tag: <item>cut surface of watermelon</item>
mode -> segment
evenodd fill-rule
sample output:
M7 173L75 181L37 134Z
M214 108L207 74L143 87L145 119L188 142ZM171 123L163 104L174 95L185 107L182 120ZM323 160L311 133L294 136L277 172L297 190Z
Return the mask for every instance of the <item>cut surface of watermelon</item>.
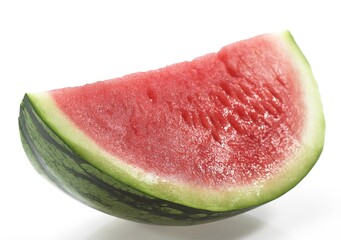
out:
M197 58L192 61L179 63L157 70L132 74L122 77L77 87L60 89L42 93L28 94L29 98L41 118L71 148L83 158L97 168L116 179L140 191L157 198L195 208L213 211L229 211L253 207L269 201L285 193L299 182L309 171L317 160L322 150L324 135L324 122L319 93L309 65L288 31L277 34L267 34L226 46L219 51Z

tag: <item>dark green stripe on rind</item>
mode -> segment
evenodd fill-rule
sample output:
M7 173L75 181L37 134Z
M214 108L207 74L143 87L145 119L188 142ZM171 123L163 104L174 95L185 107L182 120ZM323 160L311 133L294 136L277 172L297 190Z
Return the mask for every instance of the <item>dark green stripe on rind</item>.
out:
M19 125L23 147L28 157L37 171L45 176L53 182L61 189L68 194L89 206L108 214L122 218L139 222L166 225L189 225L209 222L236 215L249 210L247 209L225 212L215 212L188 207L152 197L141 192L117 180L96 168L83 159L64 143L62 139L44 123L33 107L26 94L20 107Z

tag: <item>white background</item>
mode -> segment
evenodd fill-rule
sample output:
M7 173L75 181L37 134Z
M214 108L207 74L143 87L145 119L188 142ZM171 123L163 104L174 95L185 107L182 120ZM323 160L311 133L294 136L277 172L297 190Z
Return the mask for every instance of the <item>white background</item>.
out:
M240 0L228 1L145 1L82 1L0 1L0 78L1 82L0 105L1 114L0 135L0 239L70 240L149 239L194 239L198 240L275 239L340 239L341 211L340 107L341 101L340 85L341 53L340 43L341 9L336 1L244 1ZM25 92L34 92L75 85L116 77L133 72L154 69L179 61L190 60L200 55L217 50L229 43L263 33L280 31L290 29L311 65L321 91L327 125L325 147L321 158L306 178L294 189L282 197L257 209L236 217L213 223L190 227L165 227L137 224L105 215L75 201L54 187L34 171L23 152L19 138L17 122L20 101Z

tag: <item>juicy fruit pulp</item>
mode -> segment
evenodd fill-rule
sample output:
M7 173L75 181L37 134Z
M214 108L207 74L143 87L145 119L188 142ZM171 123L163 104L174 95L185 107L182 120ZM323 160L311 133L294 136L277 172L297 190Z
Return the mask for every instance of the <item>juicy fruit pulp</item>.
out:
M247 47L227 46L216 54L210 54L190 62L177 64L160 70L130 75L117 80L101 82L79 88L56 90L50 93L57 105L75 124L104 149L126 162L163 179L174 179L195 185L200 185L217 188L227 188L225 186L249 184L272 174L296 148L295 144L300 141L304 112L300 86L294 80L294 70L287 60L281 60L280 52L268 51L276 46L272 42L262 40L261 44L256 41Z
M122 184L124 189L131 187L147 196L173 203L192 208L193 218L199 220L199 209L210 211L230 212L234 214L262 204L283 194L299 182L308 172L317 160L323 146L324 122L318 91L308 64L289 33L267 34L226 46L217 53L209 54L191 61L172 65L165 68L144 73L131 74L121 78L89 84L81 87L60 89L38 94L30 94L29 99L38 115L66 144L72 151L91 165ZM33 130L23 130L24 138L36 156L38 151L35 143L30 144L30 140L38 137L27 137ZM82 200L93 193L86 187L88 192L84 194L73 188L69 191ZM63 175L59 177L62 183L68 185L72 181ZM104 209L101 204L100 210L114 214L120 210ZM47 156L42 165L55 160ZM97 207L90 198L90 206ZM65 148L57 146L55 152ZM145 204L137 201L137 207ZM213 215L205 213L203 219L207 217Z

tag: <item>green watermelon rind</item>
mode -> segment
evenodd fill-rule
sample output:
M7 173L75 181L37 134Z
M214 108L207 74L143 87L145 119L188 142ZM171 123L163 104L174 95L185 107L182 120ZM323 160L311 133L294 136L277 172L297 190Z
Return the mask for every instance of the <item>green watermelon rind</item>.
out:
M324 133L325 125L323 116L322 107L317 85L312 74L309 64L297 45L289 32L287 31L279 34L273 34L274 41L289 53L285 57L290 58L297 71L297 75L300 78L304 92L306 105L307 109L306 126L303 136L302 146L297 154L295 159L288 159L287 164L270 180L246 187L239 187L231 188L225 191L218 191L207 189L200 189L175 180L166 182L152 175L132 167L115 157L107 153L97 145L80 130L60 111L51 98L48 93L28 94L28 99L40 117L52 131L62 139L70 149L76 153L97 169L117 180L149 196L193 208L219 212L232 211L251 208L268 202L280 196L288 191L301 181L314 165L322 151L324 139Z

